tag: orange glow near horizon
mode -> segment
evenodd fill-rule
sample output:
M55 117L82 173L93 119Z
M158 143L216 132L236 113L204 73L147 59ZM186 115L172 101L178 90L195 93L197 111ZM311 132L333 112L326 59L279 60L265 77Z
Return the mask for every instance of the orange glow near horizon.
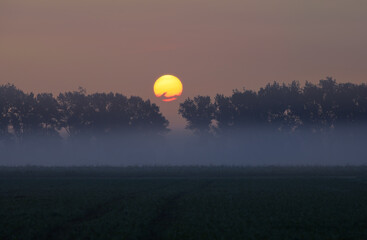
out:
M172 75L163 75L155 81L154 86L154 92L156 97L161 98L162 98L163 101L168 102L176 100L182 93L183 89L183 86L180 80L176 77Z

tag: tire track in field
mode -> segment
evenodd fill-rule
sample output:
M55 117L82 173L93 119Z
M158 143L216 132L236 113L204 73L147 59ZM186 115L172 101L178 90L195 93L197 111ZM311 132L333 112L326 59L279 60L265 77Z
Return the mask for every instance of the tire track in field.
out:
M135 191L131 192L127 195L122 195L116 196L105 201L99 203L90 208L86 209L83 214L79 215L64 222L48 230L43 239L48 239L46 240L55 239L59 239L61 233L62 233L73 227L74 225L100 218L104 215L114 210L113 207L122 200L133 199L137 197L139 193L147 192L143 190L141 191ZM171 185L172 184L164 184L166 185L155 188L150 191L153 191L163 189Z
M163 202L157 207L157 214L150 222L147 227L147 232L148 230L147 236L142 239L155 240L161 240L162 238L161 233L167 228L168 228L174 219L177 208L178 202L180 199L186 195L200 191L205 189L214 182L212 181L207 181L200 184L199 187L195 187L191 189L187 190L183 190L176 193L172 195Z

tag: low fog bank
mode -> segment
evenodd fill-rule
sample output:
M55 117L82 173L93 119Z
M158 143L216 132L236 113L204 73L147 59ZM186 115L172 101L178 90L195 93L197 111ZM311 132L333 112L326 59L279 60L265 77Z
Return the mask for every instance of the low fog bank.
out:
M260 129L238 131L232 134L217 136L197 136L178 134L172 134L165 136L152 136L148 134L136 134L108 136L102 136L92 139L87 138L69 139L57 139L32 138L20 143L1 143L0 148L1 153L0 166L22 166L29 165L52 166L152 166L169 165L173 166L200 165L258 166L267 165L367 165L367 128L344 129L333 132L323 133L277 133Z

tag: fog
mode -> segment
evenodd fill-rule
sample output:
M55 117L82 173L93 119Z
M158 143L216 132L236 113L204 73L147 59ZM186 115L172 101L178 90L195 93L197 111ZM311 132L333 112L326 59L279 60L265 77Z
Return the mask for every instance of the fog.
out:
M57 140L33 137L25 140L21 143L2 143L0 147L1 152L0 165L5 166L25 166L30 165L51 166L167 166L208 165L251 166L274 165L292 165L296 166L313 165L365 165L367 161L366 141L367 137L367 128L346 128L324 133L314 133L310 131L303 133L282 133L260 129L239 130L232 134L212 136L199 136L173 133L163 136L154 136L146 133L119 135L107 135L95 137L82 137L71 139L61 139Z

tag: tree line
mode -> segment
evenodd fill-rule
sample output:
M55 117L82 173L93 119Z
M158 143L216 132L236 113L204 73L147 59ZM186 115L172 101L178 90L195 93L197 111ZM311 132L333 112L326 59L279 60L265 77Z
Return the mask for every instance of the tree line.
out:
M109 134L123 134L131 131L158 134L163 133L168 131L168 121L161 113L158 106L148 101L136 96L127 97L118 93L101 93L87 94L85 89L80 88L76 91L62 93L55 97L50 93L39 93L41 94L26 93L10 84L0 85L0 137L1 141L14 141L21 142L38 136L46 137L50 139L61 139L62 132L66 133L70 139L81 137L94 138Z
M306 130L313 132L326 132L346 126L354 126L367 125L367 84L338 83L330 76L316 84L306 82L303 87L296 80L288 84L271 83L256 91L244 89L240 91L235 89L230 97L218 94L214 97L214 101L208 96L198 96L186 99L179 107L178 113L187 121L187 128L200 135L222 134L234 132L239 132L239 129L259 128L289 133ZM62 132L66 134L69 139L84 137L91 139L117 134L122 135L132 132L151 133L157 135L168 132L168 121L161 113L158 106L137 96L127 97L118 93L101 93L87 94L85 90L81 88L77 91L61 93L56 97L49 93L42 93L38 94L26 93L10 84L0 85L0 141L4 142L9 141L21 142L39 136L55 139L61 139Z
M358 126L367 124L367 84L338 83L332 77L327 77L326 79L320 80L318 84L307 82L302 86L296 80L289 84L280 84L276 82L268 84L257 91L243 89L242 91L234 90L231 96L226 96L219 94L215 96L214 101L208 96L196 96L193 99L189 98L179 105L179 113L187 122L187 128L200 135L217 134L223 134L231 132L238 132L239 129L245 129L258 127L279 132L294 132L307 130L313 132L326 132L346 126Z

